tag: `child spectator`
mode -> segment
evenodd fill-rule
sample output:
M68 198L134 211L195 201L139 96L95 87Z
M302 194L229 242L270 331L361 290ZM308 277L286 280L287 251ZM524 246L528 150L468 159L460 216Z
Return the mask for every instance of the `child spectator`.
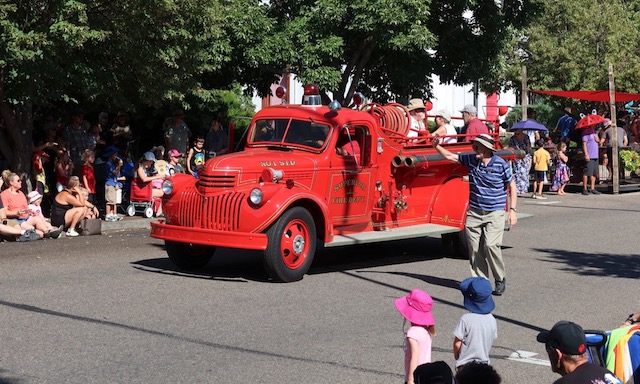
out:
M551 191L557 191L557 195L565 195L564 189L570 178L568 164L567 166L568 157L566 154L567 146L565 142L560 142L557 146L557 152L555 158L556 166L555 170L553 183L551 187Z
M85 218L89 219L93 219L97 217L97 215L99 212L96 206L94 204L92 209L87 209L85 214ZM78 194L82 196L84 202L88 203L92 203L88 200L90 195L89 190L83 187L79 186L78 189L79 193Z
M169 151L169 163L167 166L168 176L171 177L177 173L185 173L182 166L179 162L184 155L177 150L173 149Z
M405 342L404 346L405 354L405 383L414 384L414 372L419 365L431 362L431 358L432 338L435 334L435 321L431 311L433 304L433 299L425 292L418 289L413 289L410 293L403 297L395 300L395 306L404 318L403 325L408 321L410 326L405 335Z
M491 283L483 277L470 277L460 283L460 289L464 297L463 305L470 312L463 315L459 321L454 331L454 341L453 350L456 361L456 369L459 369L466 364L475 361L490 364L489 353L493 343L497 336L497 323L491 312L496 308L493 300Z
M95 155L93 151L88 149L83 153L82 158L83 164L81 172L82 180L82 185L88 192L87 201L94 203L94 198L96 191L96 181L94 169L92 164L95 160Z
M107 171L105 185L105 195L106 207L105 221L116 221L122 219L117 213L117 191L122 189L122 185L119 181L125 178L119 173L123 163L122 159L118 158L118 149L114 146L105 149L104 157L107 158Z
M28 209L32 210L32 215L35 216L43 216L41 206L41 204L43 196L36 190L34 190L27 195L28 200L29 198L29 202Z
M204 143L204 139L202 136L198 136L194 142L194 146L189 150L188 155L186 161L188 172L195 177L198 178L198 173L204 166L205 158Z
M549 168L551 161L550 153L544 148L544 141L545 140L541 139L536 142L536 146L537 150L535 151L533 156L534 172L533 199L547 199L542 195L543 187L544 183L546 179L546 174Z
M44 162L48 161L49 156L46 152L42 151L37 151L32 158L32 171L34 178L35 184L35 189L41 194L45 194L49 192L46 177L44 166Z
M71 161L68 153L66 149L63 148L57 151L55 170L56 188L57 192L61 192L64 188L68 182L68 178L73 174L74 167Z

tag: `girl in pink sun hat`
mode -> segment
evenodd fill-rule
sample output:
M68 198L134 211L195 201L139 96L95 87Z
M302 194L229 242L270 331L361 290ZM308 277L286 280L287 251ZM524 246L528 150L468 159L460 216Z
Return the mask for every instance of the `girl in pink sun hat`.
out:
M435 321L432 312L433 300L430 295L420 289L415 289L403 297L395 300L395 306L404 318L403 327L403 332L407 321L412 325L409 328L405 333L405 340L403 344L405 355L405 383L414 384L414 378L413 374L416 368L422 364L431 362L432 337L435 335Z

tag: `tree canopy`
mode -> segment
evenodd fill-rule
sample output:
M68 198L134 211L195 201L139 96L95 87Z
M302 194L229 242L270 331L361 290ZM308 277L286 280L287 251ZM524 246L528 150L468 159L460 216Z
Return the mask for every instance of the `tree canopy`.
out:
M518 42L514 40L511 79L519 82L519 75L521 64L527 66L529 88L536 89L585 90L608 89L608 64L613 63L617 90L635 93L640 91L640 59L637 54L640 47L640 15L638 2L629 0L611 1L576 0L568 2L561 2L550 0L536 0L538 6L542 11L532 15L529 26L523 29Z
M475 80L494 88L498 86L506 45L512 36L505 31L522 25L529 0L430 0L374 0L363 2L339 0L168 0L157 2L138 0L9 0L0 2L0 108L8 139L19 154L12 166L18 170L28 171L34 110L55 103L90 104L115 109L135 110L176 107L205 109L218 104L241 85L245 91L265 95L282 72L292 72L303 82L316 82L345 105L357 89L380 102L399 97L424 97L431 93L430 76L435 73L444 80L462 84Z

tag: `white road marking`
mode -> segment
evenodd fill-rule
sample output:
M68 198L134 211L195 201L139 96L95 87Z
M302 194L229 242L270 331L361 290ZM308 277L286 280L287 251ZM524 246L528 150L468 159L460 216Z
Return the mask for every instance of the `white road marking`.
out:
M527 351L518 350L512 353L507 359L510 360L523 362L533 364L546 366L550 366L550 361L545 359L533 358L539 354Z

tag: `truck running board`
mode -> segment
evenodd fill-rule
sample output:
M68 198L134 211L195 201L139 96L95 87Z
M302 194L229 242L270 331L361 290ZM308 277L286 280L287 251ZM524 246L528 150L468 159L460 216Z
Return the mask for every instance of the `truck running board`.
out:
M325 248L349 245L371 243L395 240L434 236L449 233L459 232L459 229L454 227L436 224L424 224L422 225L417 225L404 228L395 228L387 230L376 231L357 233L346 235L336 235L332 242L323 244Z
M323 244L325 248L349 245L372 243L394 240L398 240L425 237L432 237L443 234L460 232L460 230L454 227L436 224L424 224L402 228L395 228L387 230L358 233L346 235L336 235L332 242ZM517 213L518 221L532 217L532 214L524 213Z

